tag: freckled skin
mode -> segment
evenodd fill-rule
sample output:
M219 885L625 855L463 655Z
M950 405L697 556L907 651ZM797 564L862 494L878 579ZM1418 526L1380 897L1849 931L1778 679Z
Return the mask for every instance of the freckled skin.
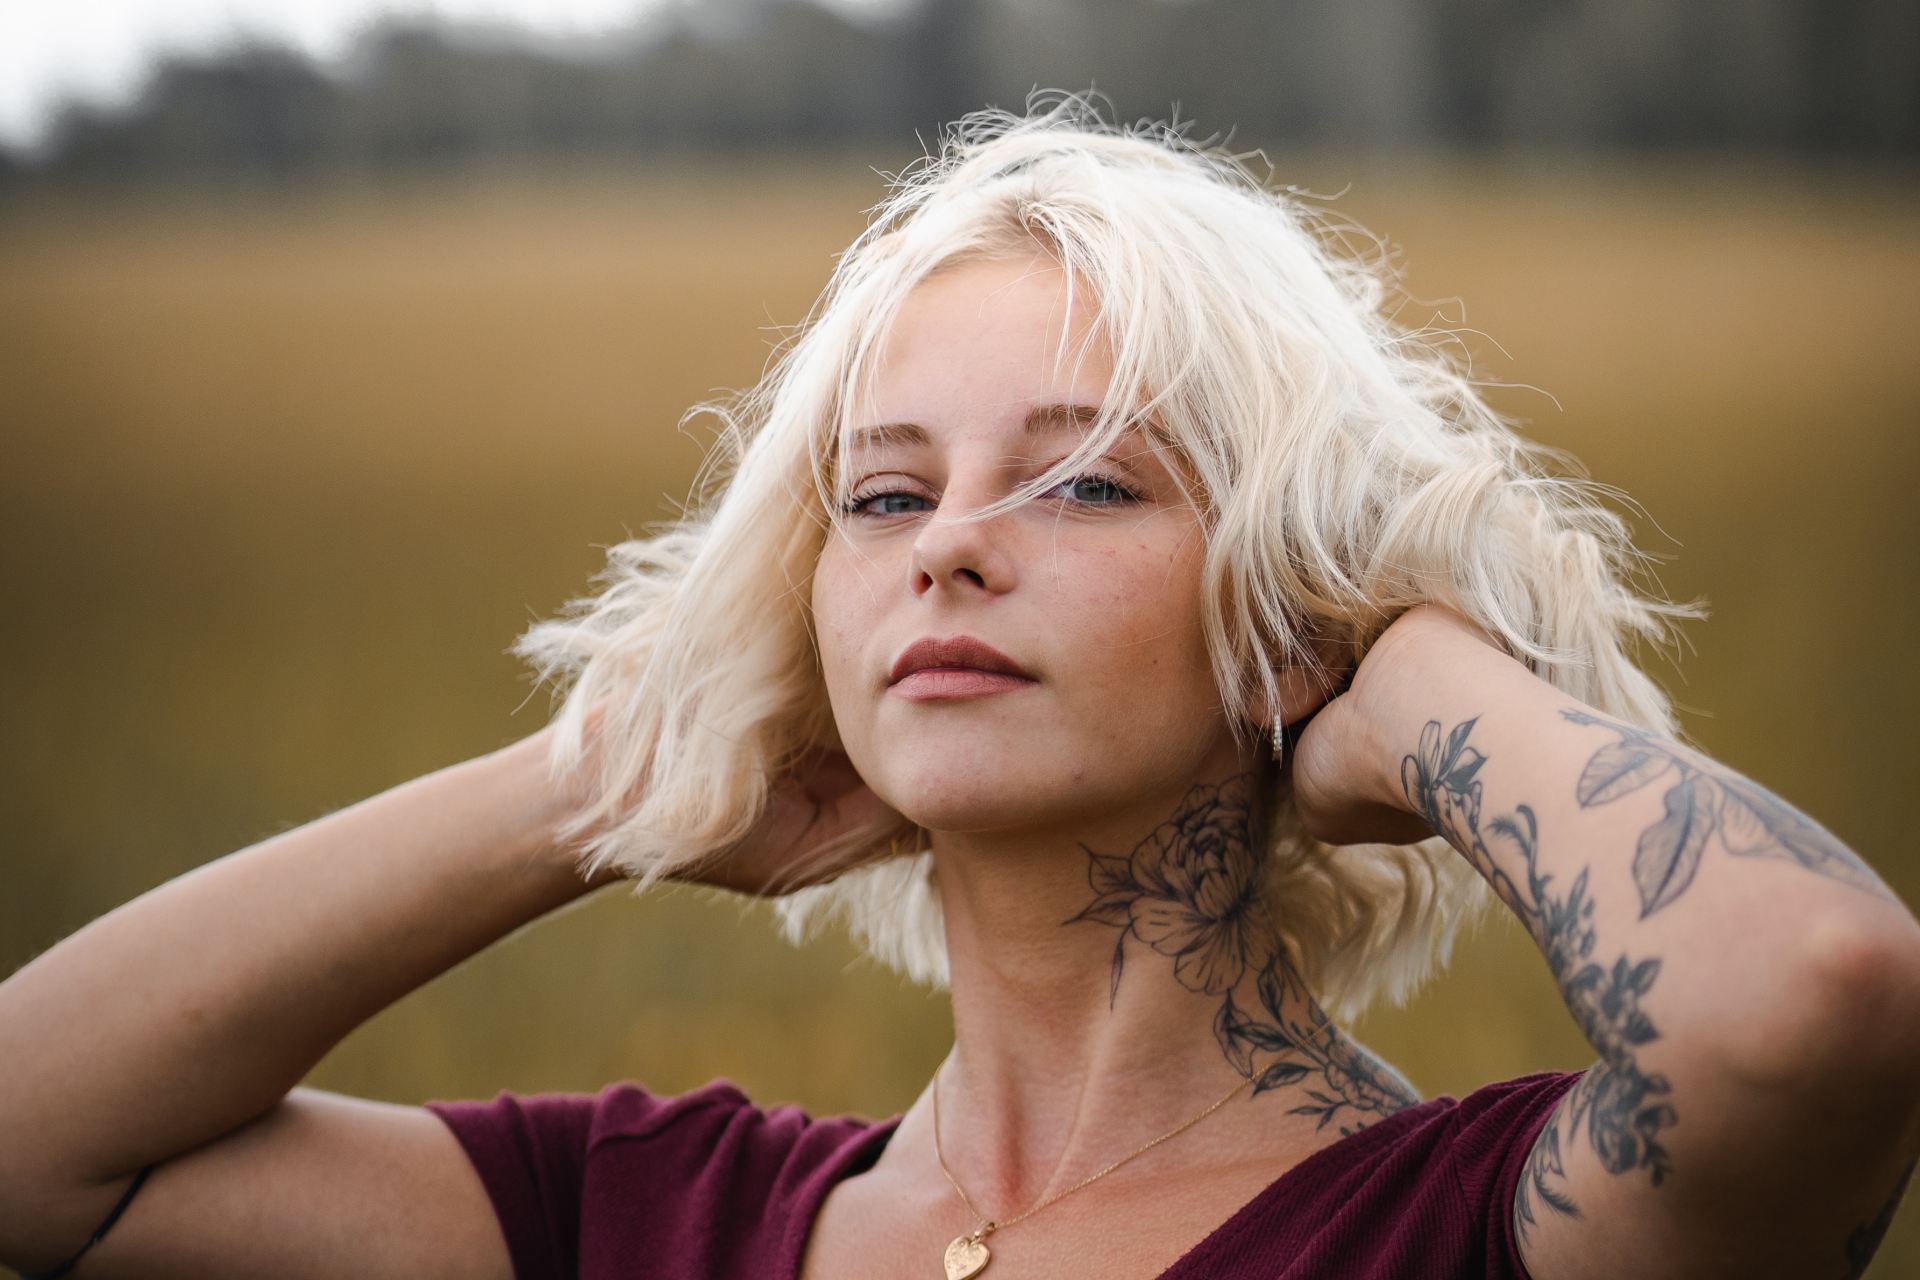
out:
M1076 373L1069 357L1056 377L1049 367L1060 340L1066 302L1058 270L1038 259L1028 264L980 263L954 270L920 286L907 302L885 349L871 402L856 413L855 427L883 422L920 423L933 439L929 446L889 444L848 460L848 477L857 490L912 494L883 515L850 517L847 533L828 537L812 584L824 672L841 739L861 774L881 797L930 829L981 830L1048 824L1083 826L1089 817L1167 810L1169 787L1236 767L1240 755L1220 706L1200 622L1201 528L1160 463L1122 448L1124 464L1103 467L1141 498L1135 503L1090 500L1072 485L984 524L953 525L950 516L997 499L1069 452L1076 430L1031 440L1020 429L1028 409L1045 403L1101 404L1111 373L1106 351L1095 345ZM1039 678L1037 686L975 699L915 704L885 690L893 658L917 638L960 634L983 639ZM1086 332L1090 302L1083 288L1075 293L1071 352Z

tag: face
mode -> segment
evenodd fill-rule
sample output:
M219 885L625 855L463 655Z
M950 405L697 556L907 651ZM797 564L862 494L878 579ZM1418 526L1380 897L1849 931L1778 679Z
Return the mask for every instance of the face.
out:
M1064 277L1048 258L968 263L924 281L907 300L881 357L869 402L856 408L854 446L842 463L852 496L843 529L828 535L811 588L824 679L844 747L869 786L904 815L932 830L980 832L1086 820L1177 798L1193 780L1234 769L1239 753L1219 702L1200 626L1200 519L1145 442L1134 438L1045 496L987 521L961 524L952 518L1003 496L1067 455L1085 432L1084 411L1102 404L1110 374L1109 355L1096 343L1075 371L1072 357L1087 333L1087 294L1079 289L1061 370L1051 369L1066 317ZM982 674L978 654L930 652L931 667L895 681L896 668L918 642L978 640L1018 666L1024 677Z

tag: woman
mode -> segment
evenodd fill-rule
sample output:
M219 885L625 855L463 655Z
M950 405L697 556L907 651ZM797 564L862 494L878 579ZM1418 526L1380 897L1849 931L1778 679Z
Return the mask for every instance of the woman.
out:
M1116 131L1070 99L1026 117L968 116L842 258L819 308L733 418L705 499L672 528L616 548L603 592L527 633L518 650L571 689L548 729L212 863L97 920L0 985L0 1257L51 1274L80 1248L74 1275L892 1277L1747 1276L1860 1274L1920 1146L1920 925L1862 861L1797 809L1675 739L1667 702L1623 647L1692 610L1633 592L1625 528L1574 481L1552 477L1442 354L1382 318L1380 278L1331 252L1303 209L1173 130ZM955 1048L908 1111L880 1122L759 1108L724 1079L677 1097L640 1088L398 1107L292 1087L353 1026L492 941L602 885L665 877L773 896L793 936L837 918L883 961L952 992ZM1376 997L1411 993L1482 899L1515 912L1537 943L1597 1061L1428 1101L1339 1025Z

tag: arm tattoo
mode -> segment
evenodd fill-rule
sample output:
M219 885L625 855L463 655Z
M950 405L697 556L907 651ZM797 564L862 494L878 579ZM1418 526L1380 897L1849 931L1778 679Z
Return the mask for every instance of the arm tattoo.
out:
M1319 1129L1338 1119L1343 1136L1420 1100L1407 1080L1347 1036L1319 1006L1292 962L1264 892L1263 842L1255 837L1251 800L1254 776L1246 773L1218 785L1193 786L1171 817L1126 855L1105 855L1088 849L1092 902L1062 924L1090 921L1119 929L1111 963L1110 1006L1118 994L1129 936L1173 961L1174 977L1188 990L1221 1000L1213 1027L1222 1050L1242 1075L1254 1081L1253 1094L1293 1085L1291 1113L1316 1117Z
M1605 804L1662 780L1670 780L1663 796L1664 815L1640 835L1632 862L1642 920L1678 899L1692 883L1707 845L1715 839L1727 855L1783 859L1837 882L1897 902L1897 898L1864 861L1809 816L1756 783L1665 737L1573 707L1560 712L1571 723L1611 730L1619 739L1598 749L1588 761L1576 786L1576 797L1583 809ZM1858 1280L1877 1248L1914 1170L1911 1164L1876 1217L1850 1231L1845 1244L1847 1280ZM1557 1164L1557 1156L1542 1155L1545 1139L1533 1151L1516 1205L1516 1225L1532 1220L1526 1200L1528 1183L1544 1194L1549 1162Z
M1582 1135L1604 1168L1617 1175L1644 1168L1656 1188L1672 1168L1659 1132L1677 1121L1666 1077L1641 1069L1637 1051L1658 1038L1657 1028L1639 1004L1658 977L1662 961L1656 957L1633 961L1621 953L1609 966L1593 958L1597 943L1586 867L1563 893L1556 893L1555 876L1538 871L1538 826L1532 807L1521 803L1512 813L1482 818L1482 784L1476 776L1487 759L1468 743L1477 716L1443 734L1439 721L1426 722L1417 752L1402 759L1401 782L1408 800L1432 827L1464 853L1518 917L1541 948L1565 1002L1601 1060L1583 1072L1548 1121L1531 1154L1515 1203L1514 1226L1523 1243L1536 1219L1533 1201L1568 1217L1579 1213L1566 1188L1560 1123L1563 1112L1570 1136ZM1517 865L1524 874L1524 884L1505 868Z
M1860 1280L1880 1243L1902 1198L1918 1162L1910 1162L1874 1219L1855 1228L1847 1237L1845 1248L1848 1269L1844 1280Z
M1894 897L1864 861L1803 812L1752 781L1653 733L1575 709L1560 712L1571 723L1609 729L1621 739L1598 750L1589 760L1577 784L1577 799L1583 808L1605 804L1662 779L1672 778L1664 797L1665 816L1641 834L1632 866L1644 918L1677 899L1690 886L1709 841L1715 838L1728 855L1783 858L1829 878L1882 897Z
M1538 1220L1532 1204L1536 1194L1547 1208L1568 1217L1580 1217L1575 1201L1562 1189L1566 1175L1560 1147L1560 1120L1568 1105L1568 1097L1563 1097L1550 1114L1530 1152L1517 1188L1513 1209L1514 1233L1523 1242L1530 1238L1531 1230Z

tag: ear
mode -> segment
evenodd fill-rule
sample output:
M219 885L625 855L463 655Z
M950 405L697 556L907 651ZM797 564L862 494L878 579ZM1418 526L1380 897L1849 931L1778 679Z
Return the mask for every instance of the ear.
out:
M1346 648L1322 641L1314 646L1322 665L1318 670L1304 663L1294 663L1282 669L1277 676L1278 704L1263 696L1257 700L1264 730L1271 734L1276 712L1284 724L1292 725L1313 714L1345 689L1356 665Z

